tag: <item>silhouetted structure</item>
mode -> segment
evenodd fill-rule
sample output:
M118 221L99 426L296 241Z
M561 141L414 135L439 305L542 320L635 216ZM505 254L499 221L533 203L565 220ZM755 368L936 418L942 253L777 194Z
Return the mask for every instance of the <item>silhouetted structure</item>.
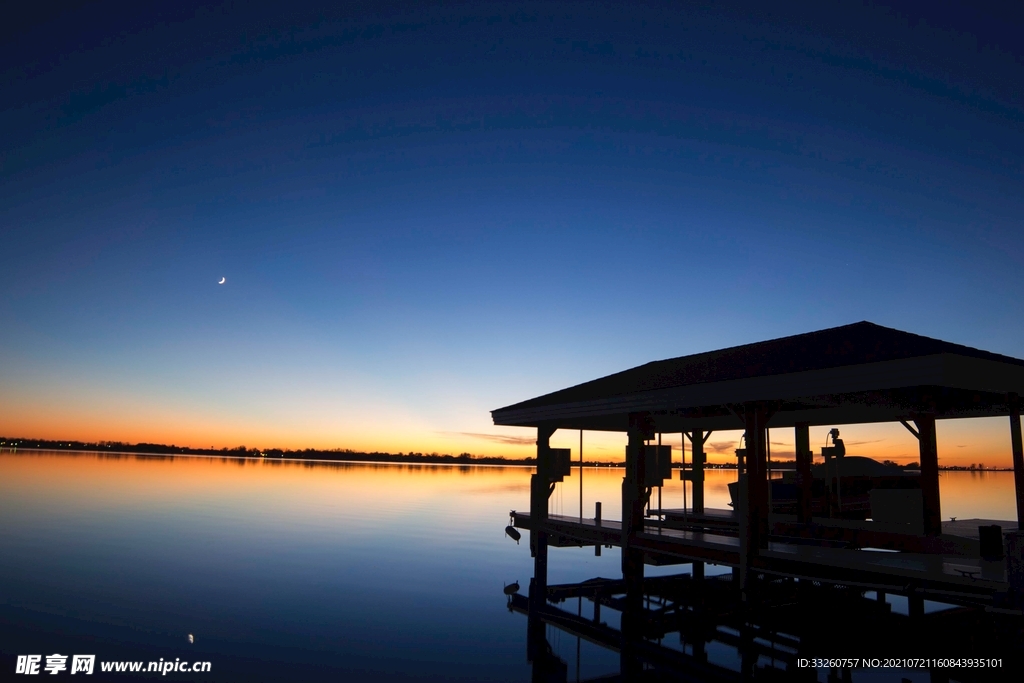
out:
M758 610L781 596L820 589L848 591L856 604L867 590L882 598L888 593L908 596L911 617L922 619L925 597L971 609L1002 610L1019 619L1024 582L1021 535L1016 530L1024 513L1024 463L1017 396L1024 392L1024 361L863 322L806 334L652 363L494 411L494 424L537 428L537 473L532 477L529 514L512 511L513 525L530 530L530 547L536 563L529 599L511 598L510 608L524 609L541 621L568 623L547 604L558 592L547 586L548 545L613 545L622 548L622 577L614 603L622 612L621 648L623 677L632 678L660 655L651 654L651 618L643 601L654 593L644 578L644 564L693 563L692 578L655 582L668 593L727 594L745 610ZM999 530L979 531L941 522L935 423L938 418L1009 416L1019 523L1002 522ZM875 514L848 520L841 498L846 475L840 472L845 451L836 431L825 455L829 500L814 508L809 426L899 421L919 440L921 468L912 490L883 490L871 499ZM621 522L550 516L547 503L554 486L568 471L568 453L548 447L551 435L560 428L627 432ZM711 430L745 428L745 448L737 451L739 469L735 512L703 509L703 445ZM657 433L683 433L693 446L693 468L680 474L694 484L693 507L670 516L658 509L659 524L648 526L644 515L652 490L671 475L669 449L650 444ZM793 514L779 514L772 508L767 429L794 427L796 442L796 499ZM735 584L703 580L703 562L732 567ZM991 546L983 554L981 541L1006 529L1005 560L995 560ZM545 659L535 627L531 626L530 655ZM595 642L609 642L610 634L591 633ZM886 548L899 553L865 552L862 548ZM946 622L964 628L969 616Z

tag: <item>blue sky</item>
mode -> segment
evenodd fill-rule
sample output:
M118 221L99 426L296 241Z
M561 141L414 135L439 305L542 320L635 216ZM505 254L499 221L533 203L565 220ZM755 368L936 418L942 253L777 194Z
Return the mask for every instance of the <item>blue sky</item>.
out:
M863 320L1024 358L1020 293L1024 291L1022 59L1013 17L978 5L935 4L925 11L893 5L778 6L769 13L737 3L682 10L671 4L388 5L322 12L291 2L288 8L163 5L124 9L106 5L28 17L4 34L0 158L0 220L6 248L0 288L0 432L44 437L176 442L197 445L311 446L518 454L524 449L473 434L517 435L490 425L489 410L644 362Z

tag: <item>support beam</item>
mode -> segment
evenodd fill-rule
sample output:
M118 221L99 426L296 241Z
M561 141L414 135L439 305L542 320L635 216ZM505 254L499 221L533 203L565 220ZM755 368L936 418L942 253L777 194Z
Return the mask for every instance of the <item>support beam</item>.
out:
M690 438L692 447L692 473L691 477L693 498L693 514L704 514L705 493L704 488L706 456L704 448L706 441L712 432L700 430L695 430L688 434Z
M643 567L643 552L634 548L636 535L644 530L645 482L644 463L641 454L645 439L653 437L653 429L649 415L642 413L630 415L630 421L626 451L625 474L622 485L622 526L621 530L622 558L622 570L628 593L631 578L639 577L641 595L642 593Z
M543 523L548 519L549 473L551 464L549 440L556 428L542 426L538 427L536 471L531 477L530 516L539 522L530 530L530 544L531 554L534 558L534 574L530 581L528 598L530 609L527 632L527 659L536 665L545 661L547 653L550 648L545 638L544 622L537 616L546 604L547 586L548 545L547 534L543 529Z
M748 499L751 528L754 535L752 548L767 548L768 534L768 512L769 498L768 493L767 442L766 426L767 416L765 407L761 404L753 404L747 408L746 416L747 426L747 481L749 494Z
M540 600L543 605L547 584L547 572L548 546L547 533L543 530L543 526L548 517L548 501L550 493L550 472L551 464L549 440L557 428L545 426L538 427L536 471L531 477L530 516L536 522L530 532L530 549L535 561L534 580L537 595L531 595L531 599Z
M924 535L941 535L941 516L939 486L939 478L935 418L933 413L915 414L914 419L918 434L921 474L920 478L923 504L923 523Z
M631 415L625 457L625 469L622 487L622 547L626 548L638 532L643 532L645 497L646 493L644 463L641 454L644 443L652 434L645 429L645 420L650 421L646 414Z
M1016 498L1018 529L1024 529L1024 445L1022 439L1019 400L1017 394L1009 394L1009 406L1012 452Z
M748 477L744 453L746 449L746 432L743 436L745 446L743 450L737 449L737 498L735 502L735 511L737 520L739 547L739 566L733 567L732 576L734 584L742 590L746 584L747 568L750 562L751 547L750 542L750 523L748 491Z
M811 471L813 456L810 445L809 432L809 423L802 422L795 425L795 445L796 475L798 490L797 521L801 523L810 523L812 519L812 486L813 480Z
M740 521L741 529L740 539L741 569L740 573L741 593L744 601L751 600L750 587L751 569L760 550L768 546L768 506L767 453L766 432L767 414L765 406L759 403L749 403L744 406L744 415L746 427L746 474L745 501L741 501Z
M581 428L579 435L579 517L582 523L583 513L583 435L583 431Z
M626 592L621 622L623 639L620 664L623 675L627 680L632 680L640 673L637 652L639 646L636 639L641 638L643 630L643 597L644 563L643 551L635 547L636 535L643 531L645 497L645 463L641 455L645 440L654 437L653 421L648 413L638 413L629 415L628 443L626 449L625 474L622 485L622 573Z
M920 433L905 420L900 420L900 422L909 432L913 434L915 438L920 438Z
M692 508L695 515L704 515L705 492L704 488L706 456L704 446L712 432L698 429L685 434L690 439L692 447L691 470L690 480L692 484L693 502ZM696 579L704 579L704 562L695 561L692 565L692 576ZM683 445L684 461L685 459L685 439ZM686 483L685 479L682 483L685 490Z

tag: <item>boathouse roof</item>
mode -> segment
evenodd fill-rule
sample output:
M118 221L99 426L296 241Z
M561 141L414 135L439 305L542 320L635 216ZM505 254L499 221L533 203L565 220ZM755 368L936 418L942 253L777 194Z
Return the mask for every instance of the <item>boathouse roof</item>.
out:
M819 331L653 362L492 411L495 425L535 426L548 423L563 428L626 431L630 412L650 412L660 431L742 428L740 405L753 401L772 402L776 410L768 426L790 426L798 422L821 425L895 421L919 412L933 412L940 418L1008 415L1008 394L1024 395L1024 360L864 322Z

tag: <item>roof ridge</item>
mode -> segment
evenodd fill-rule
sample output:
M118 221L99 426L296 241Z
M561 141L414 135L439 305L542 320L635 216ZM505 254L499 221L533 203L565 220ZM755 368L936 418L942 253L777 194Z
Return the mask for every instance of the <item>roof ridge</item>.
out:
M1023 366L1023 360L862 320L830 328L653 361L552 392L498 410L586 400L590 397L607 397L659 389L733 380L746 379L923 357L946 353Z

